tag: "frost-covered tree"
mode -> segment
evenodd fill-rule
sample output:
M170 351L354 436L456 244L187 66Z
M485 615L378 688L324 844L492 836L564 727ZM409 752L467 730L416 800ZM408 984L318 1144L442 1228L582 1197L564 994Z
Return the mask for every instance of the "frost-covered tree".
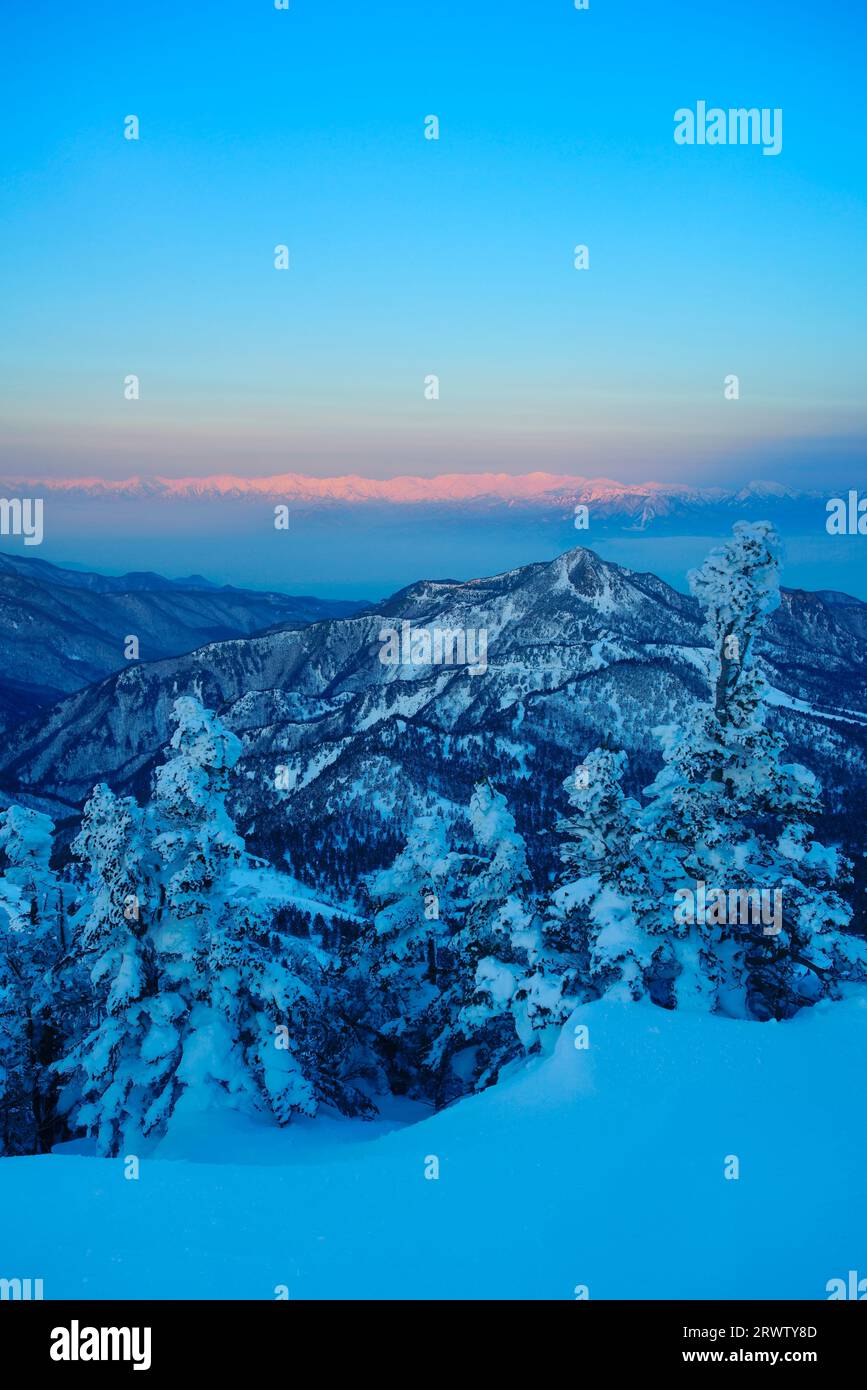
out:
M850 871L844 856L815 842L813 822L821 807L819 783L805 767L784 761L784 742L766 723L766 683L756 663L756 641L763 619L778 604L778 541L769 523L737 523L732 539L690 576L690 586L704 608L710 649L710 694L681 729L662 729L664 762L641 810L632 809L631 862L642 867L640 880L629 883L607 926L596 921L594 965L614 967L632 994L643 986L661 1003L763 1019L784 1017L834 989L839 979L867 978L865 945L845 931L851 914L839 891Z
M431 1076L421 1076L420 1060L429 1053L436 1027L436 1010L441 993L449 983L452 966L450 940L454 925L454 911L459 891L462 856L451 847L449 822L439 809L416 814L405 845L390 866L366 876L365 883L374 918L359 942L357 969L367 978L371 1025L377 1034L386 1070L398 1089L431 1092Z
M55 1069L69 1079L62 1099L74 1125L94 1134L100 1153L115 1154L121 1142L143 1131L145 1115L170 1078L173 1056L158 1043L172 1023L175 999L160 990L160 971L151 930L157 890L144 813L132 798L119 798L104 784L98 784L85 805L79 833L70 847L83 864L84 905L76 925L75 946L79 958L87 967L92 993L83 1028Z
M475 786L468 811L475 851L467 857L461 871L466 884L456 916L459 924L450 941L451 968L436 1010L439 1026L426 1064L440 1071L442 1100L473 1087L480 1089L496 1079L502 1067L517 1056L537 1050L546 1027L564 1021L571 1009L564 991L572 968L545 933L536 909L526 846L504 796L486 780Z
M549 934L561 937L561 949L571 953L576 966L569 997L576 1003L583 996L582 981L617 998L638 998L644 991L645 973L662 944L642 929L635 910L646 889L644 866L634 846L639 804L623 792L621 781L626 765L626 753L608 748L594 748L564 784L571 813L559 820L557 830L563 838L559 854L565 870L545 918Z
M54 1139L56 1080L50 1069L59 1045L58 1026L65 1012L57 984L59 964L64 951L62 898L58 881L50 866L54 824L45 814L15 805L0 814L0 1152L10 1154L48 1151Z
M503 1064L534 1044L533 1023L538 991L528 998L528 980L534 973L541 941L532 903L532 885L525 845L503 795L486 780L476 784L469 804L469 820L473 833L475 852L465 868L468 879L460 927L453 940L454 983L444 1002L450 1018L436 1045L438 1051L446 1047L453 1055L453 1069L460 1059L462 1078L479 1089L495 1079Z
M196 698L180 697L174 704L175 727L167 760L156 772L150 815L150 831L160 884L151 933L165 1013L160 1025L148 1035L147 1055L164 1078L141 1115L144 1134L162 1133L184 1093L188 1104L203 1108L226 1098L239 1102L254 1089L244 1059L235 1016L243 1001L237 995L228 1001L228 1016L224 1018L220 1007L232 990L224 968L228 952L224 917L230 872L240 861L243 847L224 805L229 773L240 753L240 743Z
M218 1104L253 1112L267 1106L282 1124L294 1114L313 1114L321 1100L361 1113L367 1104L339 1069L347 1051L330 1032L322 1011L322 973L313 949L271 931L273 913L259 893L259 876L225 805L230 774L242 751L239 739L193 697L181 697L173 706L176 723L169 760L156 773L152 814L155 831L153 843L160 862L161 890L153 936L168 1017L153 1049L168 1065L168 1080L145 1114L145 1132L161 1131L176 1108L199 1109Z
M84 865L84 903L77 922L76 949L88 966L92 995L86 1019L56 1070L69 1077L64 1099L76 1125L94 1134L101 1152L112 1153L137 1137L161 1136L178 1110L199 1111L215 1106L270 1112L282 1124L298 1113L313 1114L322 1100L353 1113L369 1113L372 1105L353 1083L353 1036L338 1015L333 1025L322 1006L327 988L314 945L282 931L260 889L269 867L252 861L225 805L230 776L242 748L237 738L195 698L182 696L174 705L175 728L167 759L155 776L153 802L144 810L100 784L87 803L73 851Z

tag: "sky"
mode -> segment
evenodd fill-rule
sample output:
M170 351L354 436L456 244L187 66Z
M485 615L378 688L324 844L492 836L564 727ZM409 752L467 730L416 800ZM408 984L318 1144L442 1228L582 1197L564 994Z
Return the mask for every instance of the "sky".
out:
M0 339L0 476L58 477L303 472L320 475L549 470L638 481L655 478L722 484L760 477L801 484L833 475L838 487L866 478L864 188L867 111L862 69L867 13L855 0L815 5L731 0L724 7L595 0L578 12L572 0L379 0L292 0L284 12L267 0L85 4L5 7L0 48L0 267L4 325ZM697 103L783 109L783 149L771 157L755 146L677 146L673 112ZM124 117L139 116L140 140L123 139ZM290 270L274 270L275 245L289 246ZM590 270L573 268L575 245L589 246ZM139 376L140 400L124 400L124 377ZM741 398L725 400L724 378L737 373ZM440 118L440 140L424 139L426 116ZM424 399L427 375L439 376L439 400Z

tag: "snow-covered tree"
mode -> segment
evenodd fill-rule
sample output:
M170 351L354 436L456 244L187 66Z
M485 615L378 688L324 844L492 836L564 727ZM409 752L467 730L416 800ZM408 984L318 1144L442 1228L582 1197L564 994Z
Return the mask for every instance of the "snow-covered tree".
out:
M78 921L76 949L89 968L92 996L86 1021L56 1069L69 1077L64 1099L76 1125L95 1134L101 1152L113 1153L136 1137L161 1136L175 1113L225 1106L250 1112L269 1111L282 1124L298 1113L313 1114L322 1101L357 1114L369 1113L373 1106L353 1084L353 1034L337 1013L333 1024L323 1008L326 991L322 967L313 946L280 930L259 888L267 866L252 861L225 805L230 774L242 750L239 740L193 697L181 697L174 704L175 727L167 760L156 772L153 802L144 810L100 784L87 803L73 851L84 863L85 902Z
M88 970L92 993L83 1028L55 1069L69 1079L63 1098L73 1124L94 1134L101 1154L116 1154L121 1141L143 1131L143 1118L170 1078L173 1055L158 1044L167 1029L171 1029L176 1003L174 996L160 991L160 972L151 929L156 898L155 868L146 840L145 815L132 798L118 798L105 784L98 784L85 805L80 830L71 847L84 866L84 906L76 926L75 948Z
M462 1060L461 1075L478 1089L490 1083L509 1060L535 1045L534 1023L541 1000L535 973L540 947L540 934L532 903L532 885L525 845L503 795L486 779L476 785L468 807L476 852L465 868L469 879L459 932L454 937L455 980L448 1028L437 1042L441 1049L446 1038L449 1050Z
M142 1114L143 1133L162 1133L183 1094L202 1108L230 1096L237 1101L254 1089L244 1061L235 1016L242 1003L223 970L227 957L225 913L229 871L241 860L242 845L224 805L229 773L240 753L240 743L196 698L180 697L174 704L175 727L167 761L156 771L149 832L156 857L160 888L150 932L165 1013L159 1024L149 1031L145 1041L146 1056L163 1078ZM220 1012L224 999L228 1000L228 1018Z
M546 916L547 934L560 937L561 950L571 954L576 967L568 997L575 1003L582 997L581 980L617 998L637 998L644 993L644 976L661 944L646 933L636 918L636 905L646 889L643 865L634 846L639 804L623 792L621 781L626 765L626 753L602 747L593 749L564 784L571 811L558 822L557 830L563 838L559 854L565 869Z
M821 806L818 782L806 768L784 761L784 741L766 725L766 683L756 663L756 641L763 619L778 604L778 541L769 523L737 523L732 539L690 576L690 586L704 608L711 652L709 700L699 705L683 729L662 729L664 762L641 810L630 807L632 864L643 866L638 882L624 878L619 902L610 901L611 919L606 929L597 919L593 962L618 966L625 986L634 994L642 985L661 1003L763 1019L784 1017L833 989L839 979L867 977L865 944L846 933L850 912L839 892L850 871L843 855L814 841L813 821Z
M186 1110L224 1104L250 1112L268 1106L281 1124L297 1113L314 1114L321 1100L363 1114L367 1103L340 1071L344 1050L322 1016L322 972L314 952L299 941L271 932L273 913L258 893L258 874L225 805L229 776L241 753L240 741L193 697L183 697L174 702L176 725L169 760L157 771L152 812L162 888L154 930L154 944L170 1016L153 1047L169 1064L169 1079L145 1114L145 1132L161 1130L179 1103Z
M571 1011L565 992L572 965L559 951L557 942L546 937L536 908L526 846L504 796L486 780L475 786L468 811L476 851L466 858L461 870L465 883L456 917L459 925L450 940L450 969L435 1011L439 1026L425 1065L435 1067L441 1078L441 1099L449 1099L467 1088L482 1088L495 1080L503 1066L516 1057L539 1049L544 1031L552 1024L562 1023Z
M372 1025L378 1036L386 1069L396 1087L429 1093L432 1078L420 1076L420 1059L429 1052L436 1026L435 1013L441 993L449 983L452 961L450 944L463 857L450 846L450 823L438 808L416 814L405 845L390 866L367 876L365 884L373 910L372 924L360 940L357 967L367 979Z
M168 1079L145 1114L145 1132L162 1131L182 1097L185 1109L203 1109L222 1104L255 1112L259 1093L249 1048L266 1047L268 1041L259 1036L250 987L262 968L261 936L266 927L252 892L236 892L232 875L246 866L244 847L225 805L230 775L242 751L239 739L196 699L188 696L175 700L175 726L168 760L156 771L152 811L155 832L153 842L160 861L161 893L154 929L154 942L170 1014L156 1046L168 1065ZM312 1110L313 1099L303 1084L294 1091L298 1109Z
M62 899L58 879L50 867L54 824L45 814L15 805L0 814L0 1153L31 1153L49 1150L54 1138L56 1079L50 1070L59 1046L58 1027L65 1011L58 1005L57 972L64 951Z

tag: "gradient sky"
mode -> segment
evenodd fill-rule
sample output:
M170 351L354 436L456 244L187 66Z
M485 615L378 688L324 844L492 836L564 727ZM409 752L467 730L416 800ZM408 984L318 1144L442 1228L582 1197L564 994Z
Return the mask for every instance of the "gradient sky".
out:
M577 13L571 0L293 0L287 13L262 0L88 4L4 8L0 130L3 333L0 354L3 474L48 475L305 471L318 474L550 469L625 479L859 481L866 477L864 199L867 106L863 76L867 15L860 0L811 5L780 0L729 0L725 5L599 0ZM783 107L783 153L772 159L755 147L679 148L672 139L674 110L704 98L710 105ZM723 376L740 374L741 401L723 400ZM123 401L123 377L140 375L142 400ZM572 247L590 245L591 271L573 270ZM276 242L290 245L291 271L272 269ZM423 376L440 375L441 400L423 400ZM123 117L140 116L141 141L123 140ZM423 139L424 116L441 118L440 142Z

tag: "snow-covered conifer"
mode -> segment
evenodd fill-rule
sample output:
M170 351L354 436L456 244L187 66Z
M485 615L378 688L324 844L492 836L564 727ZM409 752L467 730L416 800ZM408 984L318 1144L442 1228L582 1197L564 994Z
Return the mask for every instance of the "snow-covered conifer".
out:
M57 971L64 947L61 893L58 881L50 866L54 826L47 815L18 805L0 813L0 1153L31 1153L49 1150L54 1137L56 1079L50 1070L59 1046L58 1025L64 1010L57 1007Z
M450 938L455 928L454 913L463 858L450 845L450 825L440 810L418 812L411 825L406 844L390 866L366 876L366 887L373 910L373 923L359 942L358 967L367 976L372 1025L380 1039L386 1069L398 1087L429 1093L434 1084L430 1074L422 1077L421 1059L429 1052L436 1027L436 1011L443 990L448 986L452 969Z
M476 851L466 859L461 873L465 883L457 916L458 926L450 941L451 969L437 1009L439 1027L426 1063L440 1069L443 1099L472 1087L480 1088L495 1080L503 1066L517 1056L537 1050L544 1029L568 1016L563 990L568 968L557 958L544 938L535 904L526 846L503 794L485 779L474 787L468 813Z
M805 767L785 761L784 741L766 724L767 686L756 660L756 643L763 619L778 604L778 540L769 523L737 523L732 540L711 555L689 581L706 614L706 630L711 649L709 699L698 707L682 730L664 730L663 768L646 794L649 800L637 817L632 851L647 870L647 891L633 901L634 916L646 934L664 939L665 949L656 956L649 987L672 1004L762 1019L788 1016L801 1005L834 990L836 979L866 977L864 944L846 933L850 912L839 891L850 871L842 855L815 842L813 823L821 807L819 783Z
M174 1061L173 1049L161 1041L171 1030L177 1000L161 990L159 964L154 947L152 927L156 898L155 869L147 843L145 815L133 799L117 797L105 784L97 784L84 808L80 830L71 849L82 862L85 898L75 937L76 954L87 967L92 993L84 1025L55 1068L69 1079L63 1099L74 1125L95 1135L99 1152L114 1155L123 1139L129 1141L144 1131L144 1117L169 1081Z
M590 752L564 784L571 811L556 826L563 839L559 851L565 870L546 915L547 936L559 940L561 954L571 955L575 968L569 995L574 1004L581 996L581 976L593 988L620 998L640 997L645 991L645 974L660 946L640 926L637 909L646 890L642 862L634 847L639 806L635 800L625 795L621 782L627 764L624 752L598 746Z
M172 1059L170 1079L145 1116L146 1130L161 1130L179 1103L187 1111L223 1104L250 1112L268 1107L282 1124L295 1113L313 1114L321 1100L363 1113L366 1102L339 1070L344 1055L322 1014L322 969L311 946L271 932L273 913L257 894L255 870L226 805L229 776L241 753L241 742L195 698L182 696L174 705L176 724L169 760L157 771L152 812L162 885L153 939L171 1014L159 1044Z

